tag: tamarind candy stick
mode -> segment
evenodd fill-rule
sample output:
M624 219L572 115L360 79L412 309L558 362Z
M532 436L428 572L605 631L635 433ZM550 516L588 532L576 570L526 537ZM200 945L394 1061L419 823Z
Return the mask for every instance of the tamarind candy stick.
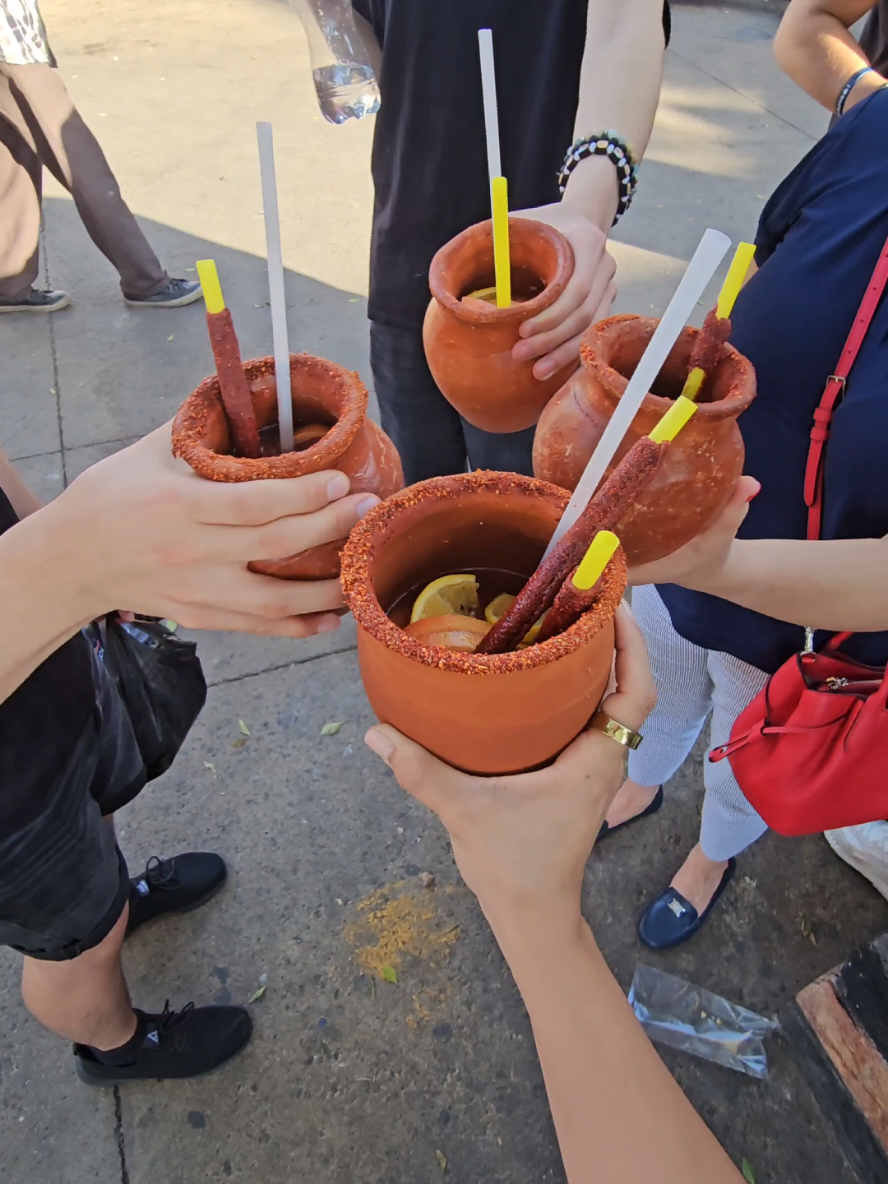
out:
M564 580L581 561L598 530L614 530L631 505L653 478L659 468L669 443L656 443L648 437L641 437L627 453L583 510L580 516L541 563L519 594L511 607L480 642L475 652L479 654L503 653L513 649L537 620L551 607Z
M607 529L597 533L580 564L563 583L556 596L554 603L545 616L540 632L536 640L537 644L563 632L594 604L599 594L601 577L620 544L617 536Z
M215 362L221 397L236 453L245 457L259 457L262 449L250 389L243 368L238 342L230 312L225 306L215 260L199 260L196 265L204 294L208 332Z
M719 295L716 308L708 313L696 340L690 359L690 370L682 391L684 397L692 400L696 399L706 376L714 366L719 348L730 336L731 329L730 314L747 275L755 253L754 244L742 242L738 245Z

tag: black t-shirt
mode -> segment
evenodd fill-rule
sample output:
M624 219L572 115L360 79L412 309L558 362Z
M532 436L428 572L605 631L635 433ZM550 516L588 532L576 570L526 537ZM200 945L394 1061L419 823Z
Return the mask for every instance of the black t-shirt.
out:
M69 756L95 708L95 696L89 643L82 633L78 633L49 656L0 706L0 794L7 785L19 785L25 781L38 784L55 776ZM6 495L0 489L0 535L15 525L18 519ZM3 629L15 629L15 622L6 620Z
M467 226L491 216L477 31L488 26L493 32L503 170L508 180L510 209L530 208L558 200L557 175L573 137L589 0L353 0L355 9L372 24L383 51L380 84L382 102L376 125L372 159L375 199L371 255L369 316L377 322L405 327L419 327L429 300L428 271L434 253ZM668 40L670 8L665 3L663 21Z

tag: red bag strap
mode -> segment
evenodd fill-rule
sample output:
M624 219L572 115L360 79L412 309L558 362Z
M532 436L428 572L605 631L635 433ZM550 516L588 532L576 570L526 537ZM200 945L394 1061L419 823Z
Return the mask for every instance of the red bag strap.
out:
M814 414L814 422L810 434L810 445L805 475L804 496L808 511L807 536L808 540L818 540L821 534L823 501L824 455L834 409L845 392L848 377L859 352L888 281L888 238L882 252L860 306L834 374L829 377L820 403Z

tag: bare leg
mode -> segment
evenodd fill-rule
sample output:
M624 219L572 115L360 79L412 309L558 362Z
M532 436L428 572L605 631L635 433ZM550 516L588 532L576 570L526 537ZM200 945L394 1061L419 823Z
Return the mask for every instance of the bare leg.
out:
M128 911L127 905L116 925L101 943L72 960L56 962L25 957L22 978L22 996L29 1011L41 1024L64 1038L105 1051L120 1047L133 1036L137 1022L122 969L120 955L126 931Z
M607 812L606 821L610 827L616 826L640 815L652 802L658 790L658 786L643 786L638 784L630 778L626 778Z
M682 866L673 878L671 884L700 914L708 907L728 866L728 861L715 861L707 858L699 842L689 854Z

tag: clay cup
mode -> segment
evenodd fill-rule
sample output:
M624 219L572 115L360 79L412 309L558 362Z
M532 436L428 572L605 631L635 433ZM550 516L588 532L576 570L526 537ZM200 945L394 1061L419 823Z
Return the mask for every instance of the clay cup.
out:
M613 616L625 589L626 565L620 551L604 575L602 594L594 607L562 635L512 653L487 656L424 645L401 630L385 613L407 592L444 574L484 568L532 574L569 499L564 491L542 481L513 474L479 472L436 478L411 486L375 507L353 530L342 556L342 587L358 626L358 654L364 687L379 721L391 724L453 766L476 774L506 774L539 767L552 759L582 731L597 708L610 676L614 646Z
M573 363L543 382L533 377L533 361L516 363L510 352L519 339L520 325L550 306L563 293L574 268L573 252L567 240L554 228L531 219L509 218L513 304L503 309L483 299L462 300L473 292L495 285L492 227L491 220L473 225L442 247L433 258L429 279L432 298L426 313L423 334L426 357L433 376L443 395L470 424L493 433L511 433L534 426L545 406L575 368Z
M736 420L757 394L754 366L728 343L720 347L717 363L699 391L697 411L668 448L662 466L649 487L616 528L631 566L653 561L672 553L704 531L725 507L742 475L746 450ZM552 400L541 417L534 440L533 459L535 476L573 491L658 323L656 319L624 315L607 318L586 330L581 347L581 366ZM670 353L651 392L647 394L607 473L640 437L649 433L681 392L688 373L690 356L698 330L686 327Z
M206 377L182 405L173 423L173 454L183 459L201 476L213 481L234 482L294 477L329 469L338 469L351 477L350 493L371 492L384 499L404 485L403 474L396 448L382 430L367 417L368 394L358 375L324 359L304 354L290 356L292 401L295 425L327 425L326 434L303 450L255 458L231 456L232 443L216 376ZM323 580L337 577L344 538L279 560L252 562L251 570L285 579ZM277 424L277 397L273 358L267 357L244 362L260 432Z

